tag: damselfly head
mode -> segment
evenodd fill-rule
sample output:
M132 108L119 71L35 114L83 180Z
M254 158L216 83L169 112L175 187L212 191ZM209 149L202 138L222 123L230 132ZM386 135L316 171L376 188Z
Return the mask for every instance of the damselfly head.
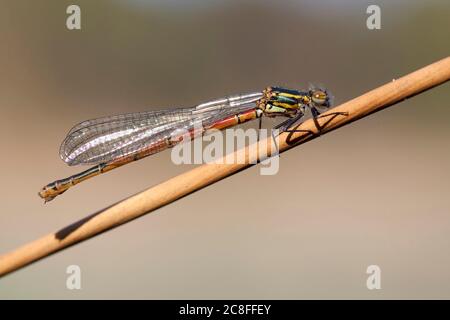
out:
M321 107L328 108L331 106L331 95L326 91L328 90L320 89L311 89L309 92L310 97L313 105L317 107Z

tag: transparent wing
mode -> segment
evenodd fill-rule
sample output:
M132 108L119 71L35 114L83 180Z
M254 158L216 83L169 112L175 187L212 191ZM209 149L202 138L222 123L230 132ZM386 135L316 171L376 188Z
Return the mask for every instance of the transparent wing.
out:
M256 101L262 97L262 93L257 92L233 96L201 104L195 107L167 110L132 113L99 118L82 122L71 129L60 147L60 158L69 165L105 163L123 157L139 153L142 149L151 150L150 154L158 152L170 146L166 141L171 138L175 131L182 130L186 132L200 125L206 129L222 119L256 107Z

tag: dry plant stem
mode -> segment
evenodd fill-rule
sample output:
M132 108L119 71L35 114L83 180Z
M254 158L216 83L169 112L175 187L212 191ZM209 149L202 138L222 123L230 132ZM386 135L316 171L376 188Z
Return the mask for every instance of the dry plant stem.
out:
M205 164L137 194L75 223L57 232L45 236L0 257L0 276L11 272L71 245L82 241L152 211L250 166L257 158L257 148L251 146L236 152L245 152L246 163L240 164ZM401 101L416 94L450 80L450 56L399 79L391 82L336 107L321 115L318 120L322 134ZM285 151L293 146L317 137L317 135L302 132L280 134L278 144L281 152ZM317 127L311 119L301 124L297 129L317 133ZM269 139L260 141L261 145L268 145L270 150L275 151L273 142Z

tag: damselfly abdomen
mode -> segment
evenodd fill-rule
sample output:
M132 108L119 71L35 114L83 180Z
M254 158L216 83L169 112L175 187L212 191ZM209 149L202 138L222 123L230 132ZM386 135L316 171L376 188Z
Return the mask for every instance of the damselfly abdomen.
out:
M64 192L72 186L89 178L123 165L161 151L178 143L187 137L193 139L204 134L209 129L225 129L255 119L260 119L260 128L262 116L273 117L287 117L287 120L276 126L280 131L285 131L304 117L306 111L310 110L314 118L322 111L330 107L330 96L326 90L318 89L312 89L305 91L292 90L279 87L269 87L261 92L256 92L232 96L208 102L189 108L132 113L105 117L82 122L71 129L60 147L60 158L69 165L89 164L95 166L73 176L50 183L40 190L39 196L47 202Z

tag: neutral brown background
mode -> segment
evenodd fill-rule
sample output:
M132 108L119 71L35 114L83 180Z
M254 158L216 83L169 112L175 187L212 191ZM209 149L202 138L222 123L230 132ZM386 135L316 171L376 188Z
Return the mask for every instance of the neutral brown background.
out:
M450 54L448 37L450 8L449 1L199 1L0 1L0 134L1 156L0 254L68 224L143 189L191 168L173 165L168 151L119 169L80 185L45 206L36 193L42 185L80 170L66 166L58 157L58 148L67 131L79 121L104 115L168 107L189 106L228 94L257 90L271 84L303 89L309 82L325 84L335 95L337 104ZM0 298L289 298L450 298L450 186L449 115L450 86L446 84L286 153L281 157L280 172L274 176L260 176L258 166L240 173L144 217L32 265L0 280ZM82 31L68 31L65 26L66 7L73 2L82 7ZM67 265L78 264L82 271L82 291L68 291L65 286ZM382 11L382 30L370 31L366 28L367 5L380 4ZM366 287L366 268L373 263L382 269L382 290L369 291Z

